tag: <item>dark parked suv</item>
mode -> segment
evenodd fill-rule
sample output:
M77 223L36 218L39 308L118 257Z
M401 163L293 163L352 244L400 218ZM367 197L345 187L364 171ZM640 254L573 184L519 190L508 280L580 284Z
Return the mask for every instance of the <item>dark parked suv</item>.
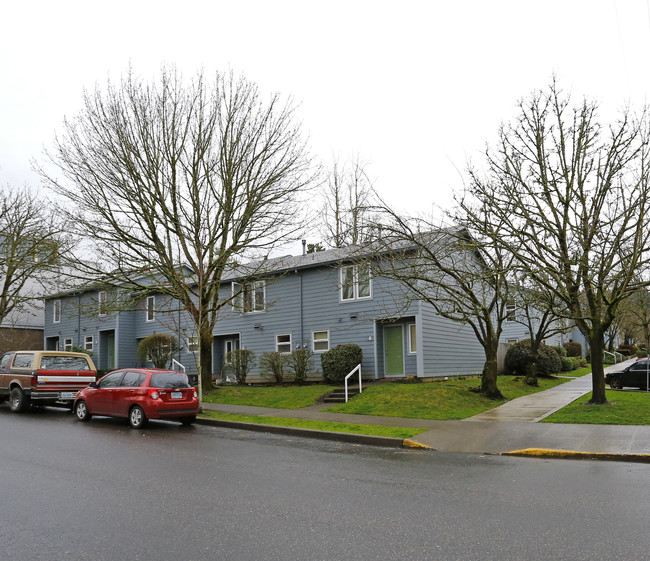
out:
M650 378L650 363L648 359L644 359L636 362L621 371L606 373L605 379L612 389L621 389L625 387L633 387L641 389L647 389L648 385L648 378Z

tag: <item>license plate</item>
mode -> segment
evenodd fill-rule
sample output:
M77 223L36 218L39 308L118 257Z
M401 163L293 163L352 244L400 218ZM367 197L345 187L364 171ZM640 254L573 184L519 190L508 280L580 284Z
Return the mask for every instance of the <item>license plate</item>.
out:
M73 399L76 397L77 393L78 392L61 392L60 397L60 399Z
M172 392L171 394L171 398L174 399L182 399L183 395L182 392Z

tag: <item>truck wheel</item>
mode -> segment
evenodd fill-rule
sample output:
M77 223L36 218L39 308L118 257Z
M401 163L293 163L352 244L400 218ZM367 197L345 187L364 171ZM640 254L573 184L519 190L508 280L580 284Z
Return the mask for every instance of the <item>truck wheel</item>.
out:
M11 411L16 413L21 412L25 410L29 407L30 401L20 388L13 388L10 393L10 397L9 406Z
M132 428L137 429L145 427L147 423L147 419L145 414L141 407L136 405L130 410L129 415L129 422Z

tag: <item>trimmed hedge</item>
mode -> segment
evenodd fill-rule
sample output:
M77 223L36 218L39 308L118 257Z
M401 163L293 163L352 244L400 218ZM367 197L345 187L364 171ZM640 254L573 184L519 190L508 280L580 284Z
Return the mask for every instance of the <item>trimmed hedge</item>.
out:
M530 338L513 344L507 351L504 365L506 374L521 375L526 375L528 366L532 361ZM545 343L541 343L539 348L537 364L537 375L549 375L556 374L562 371L562 362L556 351Z
M563 345L567 352L567 357L582 357L582 344L575 342L568 342Z
M362 351L361 347L355 344L341 344L325 352L321 356L321 362L323 373L323 377L326 383L335 384L343 383L345 377L358 365L362 363Z

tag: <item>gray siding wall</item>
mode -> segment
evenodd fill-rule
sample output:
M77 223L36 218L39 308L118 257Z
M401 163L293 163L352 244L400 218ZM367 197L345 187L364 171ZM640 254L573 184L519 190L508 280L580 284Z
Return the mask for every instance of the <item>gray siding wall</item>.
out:
M372 297L342 302L340 295L339 267L322 266L310 269L301 269L269 281L265 290L266 309L262 312L242 313L228 305L221 310L213 334L213 372L220 376L225 339L237 339L241 348L253 350L258 358L262 353L276 351L276 336L291 335L291 349L304 348L313 349L313 332L328 331L330 348L347 343L359 344L363 352L362 375L367 378L384 377L383 340L383 325L402 325L403 333L405 375L432 376L467 374L481 371L484 360L482 348L478 343L471 328L439 317L428 304L407 301L401 288L393 281L381 277L372 279ZM62 319L57 325L52 322L53 299L47 299L45 309L45 338L58 336L61 346L65 337L73 337L76 344L83 345L84 335L95 336L94 360L99 364L103 358L99 343L99 334L114 331L116 339L115 367L137 367L137 343L143 338L153 333L171 333L179 336L181 343L180 362L186 366L188 373L196 373L196 356L188 347L188 339L197 335L187 312L179 313L175 304L157 296L155 320L147 323L144 299L137 309L100 317L97 312L97 292L62 297ZM410 353L408 324L416 323L417 353ZM320 355L318 351L312 359L316 372L321 372ZM225 294L230 294L231 282L225 282L222 288ZM259 365L251 375L260 376Z
M453 376L457 375L481 373L485 362L485 357L483 349L470 326L438 316L431 305L423 302L421 306L422 328L422 346L423 376Z

